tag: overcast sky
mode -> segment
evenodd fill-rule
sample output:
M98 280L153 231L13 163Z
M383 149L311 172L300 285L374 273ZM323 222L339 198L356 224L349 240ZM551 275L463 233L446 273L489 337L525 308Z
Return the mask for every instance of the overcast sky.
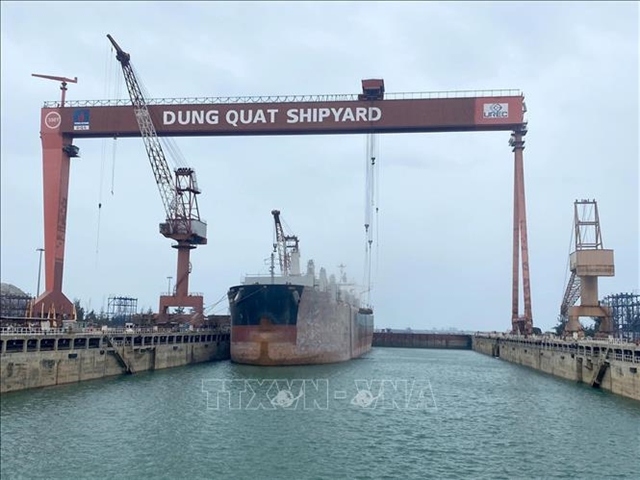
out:
M595 198L599 205L604 246L615 250L616 277L600 279L600 296L639 289L638 3L584 3L258 2L39 3L1 2L2 41L1 262L1 279L36 294L39 247L43 246L42 163L39 125L42 102L59 99L58 83L31 77L31 72L79 78L68 88L68 100L128 98L122 76L105 34L110 33L130 55L151 97L359 93L361 78L384 78L387 92L514 88L524 91L529 129L524 157L534 325L546 330L555 325L567 277L574 199ZM509 132L436 134L391 134L380 136L379 211L375 249L373 302L377 327L444 328L503 331L510 328L513 182L513 155L508 144ZM300 237L303 265L310 257L333 273L344 262L348 277L362 282L364 269L365 135L174 139L190 165L196 169L201 188L200 211L208 223L208 244L192 252L191 292L204 292L206 306L211 306L247 273L267 273L273 235L271 209L278 208L291 231ZM72 160L63 292L92 309L106 308L108 295L136 297L140 308L157 310L158 295L167 289L167 276L175 277L176 253L157 229L165 215L141 138L112 140L92 139L75 141L82 158ZM227 300L207 312L227 313Z

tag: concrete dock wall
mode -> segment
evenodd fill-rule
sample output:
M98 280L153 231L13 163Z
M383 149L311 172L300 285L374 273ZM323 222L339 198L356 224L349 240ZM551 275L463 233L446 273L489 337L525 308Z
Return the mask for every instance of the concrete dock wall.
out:
M117 375L169 368L210 361L229 359L229 333L188 332L176 334L161 333L140 335L132 334L108 338L102 335L72 334L46 334L2 335L2 353L0 359L0 393L71 383Z
M482 335L478 334L473 337L473 349L478 352L531 368L569 380L584 383L607 390L613 393L640 401L640 346L629 343L609 341L549 339L532 337L528 338L502 335Z
M374 332L373 337L373 347L426 348L463 349L472 350L472 335L458 334L439 334L387 332Z

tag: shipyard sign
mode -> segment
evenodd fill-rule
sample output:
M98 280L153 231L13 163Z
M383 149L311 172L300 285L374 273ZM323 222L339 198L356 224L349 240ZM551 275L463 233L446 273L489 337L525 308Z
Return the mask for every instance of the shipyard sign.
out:
M502 96L498 97L479 97L400 99L373 101L356 100L247 103L230 103L160 104L148 106L158 136L286 135L305 134L444 132L478 130L512 130L523 123L523 101L521 96ZM141 133L133 107L122 105L96 106L80 102L70 108L42 109L42 132L66 135L73 137L139 137Z
M354 122L378 122L382 117L382 110L377 107L333 107L329 108L293 108L282 110L278 108L260 109L231 109L222 113L217 109L165 110L162 114L163 125L167 126L174 125L218 125L222 123L234 127L249 125L272 124L319 124L331 122L336 124Z

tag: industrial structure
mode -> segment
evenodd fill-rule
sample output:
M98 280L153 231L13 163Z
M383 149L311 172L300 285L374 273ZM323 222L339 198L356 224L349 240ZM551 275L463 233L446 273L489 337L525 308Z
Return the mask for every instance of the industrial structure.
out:
M110 322L121 324L132 321L133 317L137 314L137 298L111 295L108 299L107 308L107 317Z
M207 244L206 231L206 223L200 219L197 197L200 193L194 170L186 167L177 168L172 175L145 100L130 61L130 55L122 50L111 36L107 35L117 53L116 58L121 64L134 112L145 146L166 213L166 222L160 224L160 234L177 242L173 247L177 249L178 253L176 282L173 294L161 295L159 305L159 320L164 322L169 307L191 307L202 322L204 308L202 295L189 295L188 287L191 268L190 259L190 251L198 245Z
M274 251L278 253L279 263L282 276L296 275L300 275L299 254L299 238L295 235L285 235L280 218L280 210L272 210L271 212L274 218L275 234L275 240L273 245Z
M28 316L32 299L30 295L26 294L8 293L0 293L0 317L5 318L20 318Z
M570 254L570 267L571 275L566 287L560 310L560 320L564 325L564 333L571 334L583 335L583 328L578 317L591 317L599 319L598 335L605 336L613 333L611 309L598 301L598 277L605 276L614 276L614 263L613 250L604 249L603 245L597 204L595 200L575 200L574 205L574 229L575 251ZM574 305L579 298L582 303L578 306Z
M613 321L613 332L616 337L634 341L640 340L640 294L634 293L619 293L609 295L603 298L600 303L610 310Z
M524 115L526 110L523 93L513 90L441 92L388 94L382 79L362 80L362 92L358 94L257 97L181 98L145 100L140 93L127 56L113 41L129 87L130 102L118 100L46 102L41 113L41 138L43 150L46 290L36 301L35 310L41 309L51 317L73 313L73 305L62 292L70 160L80 151L73 143L74 139L128 137L143 137L167 211L166 229L161 228L162 234L178 241L179 269L177 278L183 280L170 301L188 298L188 251L196 245L206 243L205 224L199 219L195 198L198 192L192 170L184 171L171 182L158 142L158 137L203 136L362 134L435 132L512 131L510 144L514 155L513 274L511 323L514 332L531 333L533 326L530 289L523 165L524 137L527 131ZM524 313L519 310L520 271L524 295ZM161 309L168 304L167 299L160 299ZM177 219L188 219L187 224L181 223ZM178 199L178 206L168 199Z

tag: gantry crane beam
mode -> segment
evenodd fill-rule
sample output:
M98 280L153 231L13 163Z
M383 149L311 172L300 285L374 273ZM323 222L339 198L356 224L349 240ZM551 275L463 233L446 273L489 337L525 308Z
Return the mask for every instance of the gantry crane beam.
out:
M148 108L155 125L158 136L216 136L395 133L488 131L513 131L523 126L524 97L520 93L509 95L489 92L484 96L471 96L447 99L446 93L434 94L435 98L420 98L431 94L406 94L405 99L358 99L357 95L347 100L325 100L321 97L291 97L273 101L272 97L239 98L237 102L228 102L228 98L204 98L147 100ZM78 138L141 137L132 107L120 100L112 101L88 101L66 102L70 108L62 111L61 132ZM74 129L73 114L76 110L85 112L90 119L90 129ZM57 108L57 102L47 102L44 110Z

